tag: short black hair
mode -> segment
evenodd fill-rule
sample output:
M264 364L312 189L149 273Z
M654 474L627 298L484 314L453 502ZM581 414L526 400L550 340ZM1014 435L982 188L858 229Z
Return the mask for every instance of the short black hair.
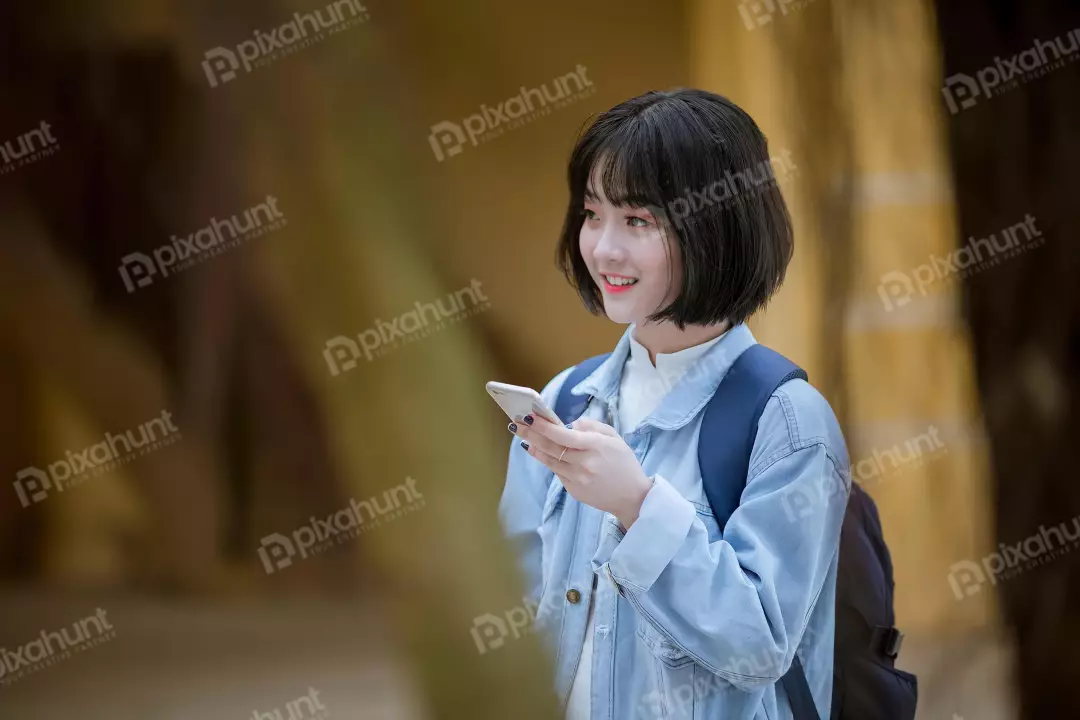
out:
M656 219L667 242L674 238L682 253L684 282L678 298L648 318L652 321L670 320L683 330L687 324L711 325L729 319L736 326L763 307L781 284L793 252L793 234L790 217L772 169L766 138L748 114L725 97L699 89L678 88L670 91L653 91L628 100L600 114L578 137L568 165L569 203L556 255L556 264L578 292L589 311L597 315L603 312L602 296L580 253L579 236L584 220L584 195L598 161L604 163L600 191L613 205L648 208Z

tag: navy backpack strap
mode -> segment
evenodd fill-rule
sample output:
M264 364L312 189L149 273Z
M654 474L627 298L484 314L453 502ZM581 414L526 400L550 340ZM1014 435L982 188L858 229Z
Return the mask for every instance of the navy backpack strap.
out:
M704 490L721 530L739 503L746 482L753 446L756 439L759 419L770 397L779 386L792 379L807 379L806 372L780 354L760 344L755 344L743 352L735 361L721 382L705 409L699 435L698 456Z
M704 490L721 530L739 504L746 483L750 459L757 434L760 417L769 399L779 386L792 379L808 380L805 371L778 353L760 344L754 344L736 359L706 407L699 434L698 457ZM796 654L789 670L780 680L787 695L795 720L820 720L801 662Z
M570 392L575 386L586 378L607 359L610 353L605 353L587 359L575 367L566 378L561 387L555 405L552 409L559 418L565 423L569 423L581 416L592 398L591 396L574 395Z
M793 715L795 720L820 720L811 691L799 658L795 655L789 670L780 680L781 684L786 692Z

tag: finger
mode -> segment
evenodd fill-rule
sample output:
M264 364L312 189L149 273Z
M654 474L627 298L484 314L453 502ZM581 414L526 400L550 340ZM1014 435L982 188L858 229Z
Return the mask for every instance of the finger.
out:
M618 436L618 434L612 426L598 421L586 418L582 418L574 422L574 430L596 432L610 436Z
M536 420L530 430L534 437L539 436L547 439L559 447L566 447L576 450L584 450L594 448L596 439L588 436L587 432L582 432L583 428L579 424L586 421L579 420L574 423L574 429L541 420Z
M558 454L562 452L561 448L555 455L548 453L534 445L530 445L527 451L529 455L535 458L551 470L557 476L566 477L572 468L571 464L558 458ZM567 456L572 451L568 449ZM566 480L563 485L570 481Z
M540 433L534 428L523 423L518 425L517 435L523 439L529 446L534 446L550 455L558 456L566 446L559 444Z
M522 430L528 427L519 419L507 424L507 430L519 438L523 438Z

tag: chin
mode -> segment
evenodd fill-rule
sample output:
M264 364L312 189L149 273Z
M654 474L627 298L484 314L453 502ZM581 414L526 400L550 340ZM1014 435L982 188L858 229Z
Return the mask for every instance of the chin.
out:
M618 324L629 324L637 321L636 314L632 310L609 303L605 303L605 313L609 320Z

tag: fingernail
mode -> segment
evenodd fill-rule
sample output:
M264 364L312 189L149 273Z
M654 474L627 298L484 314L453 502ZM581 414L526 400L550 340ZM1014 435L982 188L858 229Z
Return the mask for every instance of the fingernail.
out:
M533 424L534 420L533 416L531 415L526 415L523 419L525 423L531 426Z
M511 432L515 434L518 428L516 424L512 422L508 424L507 429Z
M529 444L521 440L520 444L523 449L527 451L529 448Z

